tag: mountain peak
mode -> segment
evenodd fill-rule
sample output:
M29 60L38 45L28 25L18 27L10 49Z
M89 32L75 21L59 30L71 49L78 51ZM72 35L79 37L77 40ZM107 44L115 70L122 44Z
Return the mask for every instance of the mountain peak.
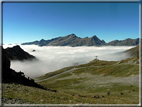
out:
M69 35L71 36L77 36L73 33L71 34Z
M72 34L69 35L75 35L76 36L73 32Z
M42 41L46 41L43 39L39 40Z
M71 34L66 37L78 37L74 34Z
M95 35L93 36L91 37L93 38L99 38Z
M13 49L16 50L22 50L20 46L18 45L14 46L13 45ZM8 49L12 49L11 48L8 47Z
M91 39L98 40L99 39L95 34L92 38L91 36Z
M20 48L20 46L18 45L14 46L12 47L14 48Z

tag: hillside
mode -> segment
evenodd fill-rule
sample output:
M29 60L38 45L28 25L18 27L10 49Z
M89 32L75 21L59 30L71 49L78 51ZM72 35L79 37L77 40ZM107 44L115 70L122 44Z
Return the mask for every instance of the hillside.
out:
M133 56L138 57L139 57L139 46L137 46L135 47L125 51L127 53L132 57L135 57ZM141 55L142 57L142 52Z
M5 97L5 102L3 103L8 103L6 102L12 103L13 100L17 98L21 99L22 103L27 104L25 103L36 104L76 104L80 105L85 104L139 104L139 69L138 64L134 64L131 60L139 60L135 57L122 61L106 61L96 60L96 59L87 64L84 64L79 66L64 68L59 71L52 72L53 74L52 76L57 74L56 73L62 72L62 74L54 77L52 78L48 78L51 77L51 73L35 79L35 81L46 87L48 87L53 90L57 90L57 92L53 92L25 86L21 85L11 84L3 84L3 89L5 90L3 94L4 99ZM67 72L65 71L70 71L71 72ZM15 94L15 92L17 93L19 94Z
M8 59L13 60L21 60L19 61L27 60L31 60L36 59L36 57L32 55L31 55L27 52L26 52L18 45L15 46L11 48L9 48L9 47L5 49L6 57L7 55Z
M22 43L22 45L33 45L31 44L42 46L74 46L72 47L77 46L109 46L107 45L116 46L135 46L139 44L139 38L135 39L130 39L130 38L123 40L115 40L108 43L107 43L103 40L101 40L95 35L89 38L88 37L82 38L78 37L74 34L69 34L71 35L66 35L68 36L54 38L50 40L46 40L42 39L40 41L36 41L30 42Z
M141 59L141 63L142 61L141 56L142 58L142 52L140 56L139 53L140 53L139 50L140 49L139 46L137 46L135 47L125 51L124 53L127 53L129 56L134 57L139 57L137 58Z
M93 60L86 64L84 64L77 66L72 66L64 68L61 69L53 72L48 73L40 77L34 79L35 82L54 91L43 90L38 88L34 88L27 86L12 84L3 84L3 100L5 104L9 103L10 104L14 102L11 101L15 101L14 103L18 103L17 98L19 98L22 104L74 104L78 104L78 106L82 105L83 104L139 104L139 61L138 57L133 57L119 61L107 61L96 59ZM17 93L19 94L14 94Z

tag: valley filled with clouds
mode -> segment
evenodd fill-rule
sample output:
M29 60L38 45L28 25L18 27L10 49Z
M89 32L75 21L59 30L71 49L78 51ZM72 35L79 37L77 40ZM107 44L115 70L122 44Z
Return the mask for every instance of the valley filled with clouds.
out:
M23 61L11 61L11 68L18 72L20 71L24 72L25 76L28 77L34 78L35 77L43 75L49 72L52 72L59 69L70 66L73 66L74 63L83 64L87 63L91 61L97 57L94 56L98 56L98 59L101 60L113 61L117 61L131 57L127 54L122 52L124 52L124 51L134 47L135 46L103 46L99 47L91 46L81 46L77 47L63 46L45 46L41 47L36 45L20 45L20 46L22 49L30 54L35 56L38 60L28 61L27 60L22 62ZM4 48L8 47L12 47L15 45L5 45L3 46ZM34 50L36 51L33 51Z

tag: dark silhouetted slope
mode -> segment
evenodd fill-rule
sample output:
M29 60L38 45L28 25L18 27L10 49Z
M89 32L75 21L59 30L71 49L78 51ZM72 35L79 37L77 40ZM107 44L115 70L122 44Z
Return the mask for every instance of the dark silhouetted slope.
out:
M30 78L26 78L23 72L17 72L14 70L10 68L11 63L9 59L7 58L6 54L6 50L1 47L2 53L2 83L14 83L23 84L23 85L35 87L45 89L47 89L42 86L34 82L34 80Z
M32 55L31 55L27 52L26 52L18 45L15 46L11 48L9 48L9 47L5 49L6 53L6 56L11 60L21 60L21 61L25 60L29 60L36 59L36 57Z

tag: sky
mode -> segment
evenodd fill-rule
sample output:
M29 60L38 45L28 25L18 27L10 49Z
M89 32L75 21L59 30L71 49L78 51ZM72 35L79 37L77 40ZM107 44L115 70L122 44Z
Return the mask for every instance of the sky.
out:
M73 33L77 36L82 38L87 37L91 37L95 35L100 39L103 40L108 43L109 42L113 40L123 40L127 38L130 38L135 39L139 37L139 3L3 3L3 44L12 44L16 43L18 44L27 42L31 42L37 40L45 39L46 40L54 38L61 36L66 36Z

